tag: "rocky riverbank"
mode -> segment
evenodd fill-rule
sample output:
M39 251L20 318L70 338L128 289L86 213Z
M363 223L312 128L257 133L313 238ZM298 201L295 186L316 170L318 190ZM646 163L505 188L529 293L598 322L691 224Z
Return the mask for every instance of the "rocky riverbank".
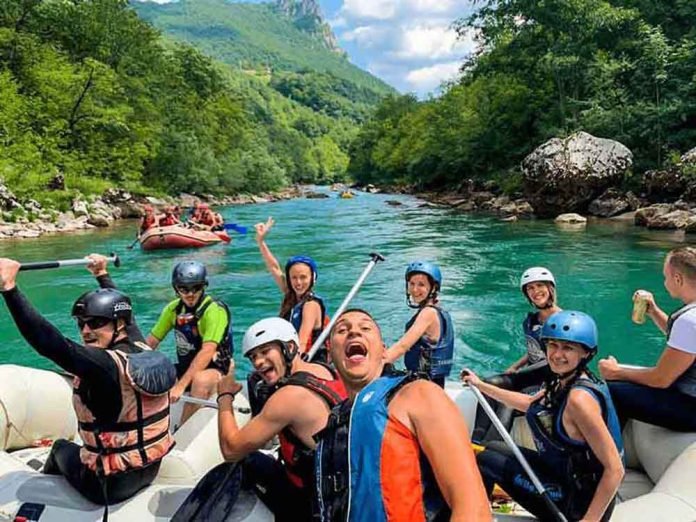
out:
M632 152L621 143L580 132L563 139L553 139L541 145L522 161L519 170L522 180L522 190L507 195L495 181L465 179L453 190L422 192L413 187L362 187L368 192L380 191L413 194L427 201L426 205L443 205L462 212L476 212L495 216L508 222L523 218L555 218L559 221L579 223L586 222L586 216L601 218L613 218L631 221L636 225L656 229L678 229L696 233L696 148L684 153L675 164L665 170L644 172L635 183ZM632 185L634 190L625 189L627 185ZM626 183L630 177L634 183Z
M107 227L119 219L139 218L143 213L143 205L151 205L157 207L168 205L178 205L182 208L191 207L198 202L205 202L212 206L237 205L272 202L300 197L305 193L305 188L298 186L294 186L278 192L251 195L245 194L218 197L210 195L196 196L182 193L178 197L162 199L150 196L136 196L122 189L109 189L100 196L76 196L72 201L69 210L61 211L42 207L37 201L31 199L23 200L17 199L6 186L0 182L0 239L14 239L35 238L47 233L59 233L92 228Z

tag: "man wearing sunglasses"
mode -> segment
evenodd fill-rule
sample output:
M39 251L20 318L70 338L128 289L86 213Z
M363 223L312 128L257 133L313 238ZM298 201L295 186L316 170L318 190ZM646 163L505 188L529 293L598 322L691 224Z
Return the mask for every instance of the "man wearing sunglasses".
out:
M61 438L55 441L43 469L44 474L62 474L74 488L93 503L113 504L127 499L152 482L157 474L162 457L173 447L173 440L169 434L169 406L168 391L175 383L175 370L166 356L150 351L146 345L129 339L126 327L132 320L132 307L129 297L113 288L102 288L82 294L73 305L72 316L76 319L83 345L65 337L33 307L16 286L16 277L21 264L11 259L0 259L0 291L21 334L36 351L73 375L73 403L79 423L78 427L83 447ZM146 381L153 385L144 390L139 383ZM135 376L139 369L144 379Z
M155 349L170 331L174 328L177 357L177 367L178 382L170 392L171 402L176 402L186 390L190 390L190 395L197 398L208 399L215 393L218 382L230 370L232 354L231 315L226 304L207 295L205 290L208 285L207 272L203 264L196 261L183 261L175 266L172 275L172 284L177 297L164 308L158 321L147 337L147 344ZM196 410L198 406L186 404L183 411L181 423L185 422Z

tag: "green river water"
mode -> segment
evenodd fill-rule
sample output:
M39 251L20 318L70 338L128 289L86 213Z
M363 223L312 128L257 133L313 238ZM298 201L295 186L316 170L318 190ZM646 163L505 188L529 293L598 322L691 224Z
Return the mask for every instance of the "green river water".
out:
M223 208L226 220L251 227L271 214L277 221L267 241L282 264L288 256L301 253L313 256L319 262L318 293L327 299L330 311L335 310L369 261L368 252L380 251L388 260L375 268L352 304L368 309L379 321L388 344L396 340L412 312L405 304L403 275L406 264L413 259L429 259L441 264L444 280L442 303L452 314L456 329L456 370L466 365L484 374L502 370L524 353L521 323L529 307L517 286L520 273L529 266L546 265L556 276L561 307L583 310L594 317L599 327L601 354L614 354L622 363L653 364L664 346L664 338L651 323L639 327L630 322L632 290L641 287L655 292L658 302L668 311L680 304L670 299L662 285L661 266L665 253L683 239L678 233L655 233L619 223L591 223L585 230L565 231L548 221L500 222L491 218L456 213L448 209L422 208L422 202L412 197L359 194L352 200L340 200L333 192L330 199L306 199ZM198 250L146 252L126 249L134 237L135 221L102 230L50 236L34 240L0 242L0 255L26 262L77 257L93 252L117 251L123 260L122 268L110 270L116 283L132 297L139 323L145 334L154 323L161 309L173 296L169 278L174 262L196 258L209 266L210 293L227 301L233 313L235 346L239 348L244 329L257 319L276 314L282 298L262 262L252 232L247 237L236 235L232 243ZM83 267L20 273L19 286L37 308L68 336L79 337L69 314L72 302L81 293L95 287L94 280ZM38 356L20 337L5 306L0 304L0 362L50 368L52 364ZM250 366L236 354L238 373L244 374ZM173 335L162 343L168 353L173 354ZM389 199L404 203L399 207L385 204Z

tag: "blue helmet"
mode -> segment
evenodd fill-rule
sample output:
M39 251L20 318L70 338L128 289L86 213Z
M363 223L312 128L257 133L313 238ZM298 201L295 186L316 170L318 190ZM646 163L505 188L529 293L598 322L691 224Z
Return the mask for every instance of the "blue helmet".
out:
M414 261L408 265L405 274L406 281L408 282L410 276L416 273L421 273L430 277L435 283L438 289L440 289L442 285L442 276L439 267L434 263L426 261Z
M288 259L285 265L285 270L286 278L289 279L289 272L291 267L296 264L300 263L305 264L309 266L312 272L313 276L313 281L316 281L318 276L318 268L316 263L311 257L302 255L293 256Z
M542 339L554 339L582 344L588 351L596 351L598 346L598 331L595 321L587 314L578 311L564 310L553 314L547 319L543 326L541 334Z

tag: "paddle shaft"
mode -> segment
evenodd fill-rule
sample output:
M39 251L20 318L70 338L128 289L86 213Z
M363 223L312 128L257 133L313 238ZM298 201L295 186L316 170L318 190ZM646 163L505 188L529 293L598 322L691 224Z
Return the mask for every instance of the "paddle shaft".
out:
M181 401L188 403L212 408L219 409L219 406L216 401L198 398L182 395L180 398ZM234 407L235 411L244 414L250 413L252 409L244 407Z
M59 268L71 266L88 265L93 261L88 258L80 258L78 259L74 259L60 260L41 262L24 263L20 265L19 271L23 271L47 269ZM107 261L112 262L116 267L120 267L120 258L113 252L110 257L107 257Z
M361 286L371 271L376 265L378 262L386 260L380 253L371 253L370 255L371 259L359 278L353 286L348 294L334 314L330 322L315 341L308 353L308 360L311 362L316 353L327 337L336 321L346 308Z
M543 485L516 444L479 389L471 384L470 388L474 394L477 400L503 439L524 469L533 484L559 522L567 522L566 518L555 503L552 501Z

